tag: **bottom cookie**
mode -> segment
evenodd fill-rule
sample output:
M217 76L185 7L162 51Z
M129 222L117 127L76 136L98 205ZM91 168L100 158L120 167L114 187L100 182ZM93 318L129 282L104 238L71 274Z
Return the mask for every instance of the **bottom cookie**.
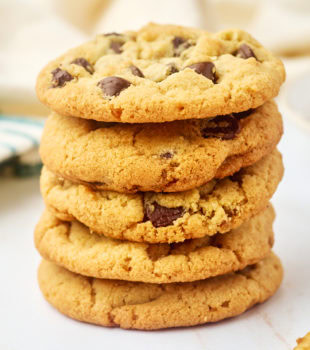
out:
M68 271L52 263L43 260L39 268L38 275L39 284L42 292L47 300L62 313L78 320L105 326L117 326L128 329L143 329L148 330L175 327L190 326L217 321L240 314L257 303L262 303L275 293L281 283L283 272L280 260L272 253L267 258L238 272L195 282L184 283L156 284L108 280L85 277Z

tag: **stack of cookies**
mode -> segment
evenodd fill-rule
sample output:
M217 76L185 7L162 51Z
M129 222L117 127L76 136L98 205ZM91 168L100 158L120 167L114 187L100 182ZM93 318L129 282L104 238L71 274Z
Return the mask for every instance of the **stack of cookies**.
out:
M271 251L274 240L272 228L275 213L269 202L283 175L282 157L276 148L282 134L282 119L272 98L276 96L285 77L283 64L248 34L239 30L229 30L214 34L188 28L151 24L136 32L98 34L96 39L70 51L47 65L38 76L37 89L39 99L53 110L46 123L41 145L41 155L44 165L41 177L41 190L47 208L35 230L36 247L44 259L39 269L39 284L45 298L61 312L75 319L106 326L141 329L154 329L202 324L237 315L274 294L282 280L281 262Z

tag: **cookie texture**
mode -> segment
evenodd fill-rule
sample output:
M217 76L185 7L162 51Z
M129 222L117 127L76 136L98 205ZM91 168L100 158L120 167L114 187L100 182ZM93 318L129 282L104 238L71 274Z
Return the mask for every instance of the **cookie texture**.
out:
M86 185L76 184L58 177L51 172L47 168L43 168L41 179L41 191L45 202L48 207L59 219L67 221L78 220L95 232L109 237L139 242L162 243L180 242L189 239L213 235L217 233L225 233L238 226L265 208L276 189L283 175L283 167L281 154L275 150L250 167L243 168L232 176L219 180L214 180L198 188L184 192L170 193L139 192L134 194L125 194L109 191L97 191Z
M75 274L47 261L41 263L38 274L39 285L47 301L64 314L78 320L105 326L117 326L129 329L144 329L148 330L175 327L190 326L217 321L240 314L256 304L263 302L274 294L280 285L283 273L280 261L275 255L271 254L259 263L250 266L241 271L196 282L163 284L152 284L90 278Z
M283 132L282 119L274 102L270 101L255 110L249 111L247 116L239 116L236 122L241 125L239 133L232 135L233 139L223 139L223 135L231 136L232 125L224 127L217 126L214 121L203 120L190 120L159 124L127 124L98 122L77 118L60 116L54 113L47 119L40 147L40 153L43 161L50 170L72 181L90 183L94 188L128 193L137 191L174 192L184 191L200 186L214 178L221 178L231 175L241 168L252 164L271 152L279 141Z
M309 350L310 348L310 332L309 332L302 338L297 339L297 346L293 349L296 350Z
M110 122L141 123L204 118L244 111L259 106L277 95L286 75L282 62L263 47L246 32L239 30L228 30L213 34L200 30L170 25L149 24L137 32L111 33L99 35L93 40L69 51L46 66L39 75L36 88L39 99L45 104L60 114L65 115Z
M35 244L42 257L64 267L73 272L92 277L154 283L186 282L204 279L242 269L248 265L256 263L268 255L274 241L272 227L274 212L270 205L268 208L239 227L224 235L218 234L212 237L206 237L173 244L150 244L116 240L90 233L89 229L76 221L69 224L58 219L52 214L47 211L43 214L35 230Z

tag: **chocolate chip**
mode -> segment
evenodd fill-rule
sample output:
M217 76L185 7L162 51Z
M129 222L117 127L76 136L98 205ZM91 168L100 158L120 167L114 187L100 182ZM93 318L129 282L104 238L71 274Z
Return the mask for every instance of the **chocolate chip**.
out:
M233 112L233 116L239 120L243 119L247 117L253 113L254 111L254 109L250 109L242 112L234 113Z
M160 158L167 159L171 159L173 157L173 153L172 153L168 151L169 152L167 152L160 154Z
M108 96L118 96L121 92L123 90L129 87L131 84L130 82L122 78L114 76L110 76L112 77L107 77L99 81L97 85L98 86L102 89L103 93Z
M174 63L170 63L167 65L169 70L169 75L179 72L179 71L175 64Z
M150 220L154 227L165 227L171 225L174 221L183 216L184 212L184 208L180 206L175 208L169 208L162 206L155 202L154 202L150 205L145 205L145 214L146 218Z
M94 70L93 67L85 58L81 57L79 58L77 58L71 62L71 64L75 64L81 66L87 71L91 74L93 74Z
M111 32L103 34L103 35L107 37L108 36L121 36L122 34L115 32Z
M242 44L237 51L236 50L235 56L245 59L247 59L253 57L256 59L256 57L253 51L248 45L244 44Z
M215 65L211 62L198 62L200 63L196 63L189 66L187 67L193 69L196 73L201 74L207 78L215 82Z
M172 41L172 42L174 49L174 56L180 56L180 55L182 52L183 51L191 46L191 44L185 39L181 37L176 36Z
M128 68L130 68L132 74L139 77L144 78L144 75L140 69L133 65L132 65Z
M64 86L66 82L73 80L73 78L71 74L66 71L59 68L56 68L51 72L53 76L52 79L53 83L53 87L62 87Z
M213 137L220 138L226 140L233 139L240 131L240 125L238 120L232 115L225 115L221 116L218 116L209 121L209 125L211 126L208 126L203 129L202 129L201 133L204 138ZM225 126L222 125L225 124Z
M124 44L119 42L113 41L110 43L110 47L115 53L119 54L122 53L122 49L121 49L123 45Z
M176 36L172 41L173 47L176 48L177 48L181 45L187 41L184 38Z

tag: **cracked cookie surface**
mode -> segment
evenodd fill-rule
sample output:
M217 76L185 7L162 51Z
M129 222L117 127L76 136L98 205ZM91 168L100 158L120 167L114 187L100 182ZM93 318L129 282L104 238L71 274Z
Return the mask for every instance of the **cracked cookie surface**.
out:
M96 189L111 190L126 193L141 191L170 192L184 191L200 186L214 178L221 178L231 175L243 167L253 164L271 151L279 141L283 132L282 119L273 101L268 101L262 106L250 112L248 116L239 120L240 126L240 132L231 139L223 139L215 137L205 137L206 126L211 123L206 120L195 120L179 121L161 124L126 124L97 122L85 120L78 118L60 116L54 113L47 119L40 147L40 153L43 161L52 172L75 182L89 182Z
M41 178L41 191L47 207L61 220L72 221L76 219L98 234L102 234L108 237L139 242L160 243L168 243L179 242L189 239L215 235L217 233L225 233L237 227L267 206L283 175L283 167L281 154L275 150L253 165L242 169L232 176L219 180L214 180L200 187L185 192L171 193L140 192L133 194L125 194L109 191L99 191L85 185L79 185L58 177L51 172L47 168L43 168Z
M258 107L278 94L279 89L285 78L285 72L282 62L274 56L246 32L239 30L228 30L213 34L200 30L170 25L149 24L137 32L99 34L96 39L71 50L47 65L39 75L36 88L39 99L59 114L97 120L135 123L148 122L160 122L176 120L206 118L243 111Z
M73 272L91 277L155 283L187 282L204 279L242 269L259 261L268 255L274 242L272 224L275 215L273 210L270 206L259 214L237 228L224 235L218 234L212 237L206 237L173 244L150 244L116 240L90 233L89 229L78 222L69 223L58 220L54 215L45 210L35 230L35 244L42 257L59 265Z
M147 330L174 327L190 326L217 321L240 314L256 304L263 302L274 294L282 281L283 272L280 260L272 253L267 258L256 264L247 267L241 271L196 282L161 284L154 284L90 278L75 274L47 261L42 261L38 273L39 285L46 300L64 314L75 319L104 326L119 327L129 329L143 329Z

